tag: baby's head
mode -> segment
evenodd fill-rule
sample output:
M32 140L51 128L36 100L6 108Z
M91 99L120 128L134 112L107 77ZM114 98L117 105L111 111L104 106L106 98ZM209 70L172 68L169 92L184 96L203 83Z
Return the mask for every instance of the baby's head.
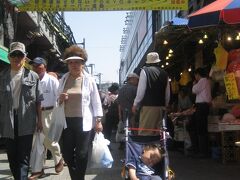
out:
M148 144L150 145L145 145L143 148L143 152L141 156L141 158L144 163L145 164L149 166L153 166L159 162L160 162L162 158L164 155L164 151L160 146L159 144Z

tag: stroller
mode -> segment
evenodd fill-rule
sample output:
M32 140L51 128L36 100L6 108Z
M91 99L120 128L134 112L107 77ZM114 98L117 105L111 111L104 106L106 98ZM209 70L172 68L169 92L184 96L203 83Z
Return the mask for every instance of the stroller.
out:
M158 145L163 149L164 155L161 161L156 164L152 167L149 169L153 171L152 173L155 178L151 178L153 179L172 180L174 176L174 173L170 170L169 165L169 161L166 142L167 144L167 138L171 136L167 135L166 128L166 115L163 119L163 128L161 129L142 129L140 130L153 131L158 131L160 135L156 136L145 136L133 135L129 132L132 131L137 131L141 129L137 128L129 128L128 123L128 119L126 120L125 131L125 141L126 145L125 152L124 170L122 171L122 175L126 180L130 180L128 168L129 162L130 162L134 161L140 157L142 153L145 146L155 144L153 145ZM151 179L149 175L147 179ZM141 177L140 180L142 180Z

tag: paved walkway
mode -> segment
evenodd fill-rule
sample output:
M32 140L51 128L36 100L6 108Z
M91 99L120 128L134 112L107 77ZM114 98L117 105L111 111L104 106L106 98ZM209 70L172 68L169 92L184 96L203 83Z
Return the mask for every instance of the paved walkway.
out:
M219 161L214 160L209 158L207 159L195 159L190 157L186 157L183 153L176 151L169 151L170 161L170 165L176 175L176 180L211 180L215 179L216 180L236 180L240 179L240 162L231 162L223 164ZM124 152L118 149L118 143L112 143L112 154L115 161L113 167L110 169L96 169L88 168L86 175L86 180L120 180L122 179L120 175L122 165L121 161L124 157ZM46 168L45 170L46 176L40 179L47 180L70 180L68 172L67 167L64 167L64 171L58 175L55 173L53 160L47 160L46 164ZM4 152L0 152L0 180L6 180L13 179L10 172L8 163L6 155Z
M110 169L96 169L88 167L87 172L85 178L87 180L121 180L121 171L122 163L121 161L124 157L124 151L118 149L118 143L112 143L112 155L114 159L114 163L112 168ZM69 173L67 167L64 167L64 169L60 174L56 174L54 166L54 161L52 160L46 160L44 173L45 171L45 176L38 179L47 180L71 180L69 176ZM6 154L3 150L0 150L0 180L13 180L13 178L10 171L8 162ZM89 165L90 167L90 162Z

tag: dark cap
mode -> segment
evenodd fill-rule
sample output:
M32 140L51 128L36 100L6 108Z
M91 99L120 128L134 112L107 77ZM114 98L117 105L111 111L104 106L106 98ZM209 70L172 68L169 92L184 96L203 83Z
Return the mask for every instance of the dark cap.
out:
M38 65L42 64L47 65L46 60L40 57L37 57L35 58L31 61L29 63L30 65L34 64L38 64Z
M112 83L112 84L108 89L108 91L112 92L110 93L116 92L119 88L119 87L118 83Z

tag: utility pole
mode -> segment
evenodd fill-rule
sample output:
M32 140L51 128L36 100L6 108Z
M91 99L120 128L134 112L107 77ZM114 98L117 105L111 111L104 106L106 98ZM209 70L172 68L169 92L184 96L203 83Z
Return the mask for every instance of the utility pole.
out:
M102 73L97 73L99 74L94 75L98 77L99 84L99 88L101 91L101 79Z
M79 43L76 44L78 45L82 45L83 49L85 49L85 38L83 38L83 42Z
M86 66L91 68L91 72L90 70L91 74L92 75L93 75L93 71L95 64L89 64Z

